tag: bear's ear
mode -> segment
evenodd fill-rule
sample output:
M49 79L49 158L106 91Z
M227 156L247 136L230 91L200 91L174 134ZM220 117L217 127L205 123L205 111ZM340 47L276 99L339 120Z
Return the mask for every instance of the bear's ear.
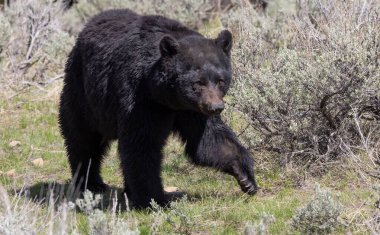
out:
M161 54L163 57L168 56L170 57L173 56L178 53L179 45L177 41L172 37L167 35L163 37L160 42L159 47Z
M220 32L218 36L215 40L216 45L222 48L223 51L229 56L230 56L230 51L232 47L232 36L231 32L227 30L224 30Z

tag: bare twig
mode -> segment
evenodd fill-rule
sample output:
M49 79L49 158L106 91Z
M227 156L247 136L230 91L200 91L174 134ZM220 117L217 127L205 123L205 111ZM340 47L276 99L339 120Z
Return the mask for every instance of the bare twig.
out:
M45 9L43 9L41 14L40 12L36 13L36 10L29 5L28 8L27 15L29 20L28 20L30 31L28 47L27 52L25 58L28 61L32 57L32 53L36 43L36 40L39 38L43 31L45 31L51 20L50 12Z

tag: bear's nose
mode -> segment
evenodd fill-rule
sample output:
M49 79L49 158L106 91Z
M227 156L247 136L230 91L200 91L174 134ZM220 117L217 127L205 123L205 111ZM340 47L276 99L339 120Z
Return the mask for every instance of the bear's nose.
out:
M224 109L224 103L222 102L217 102L219 103L211 104L210 107L210 111L215 114L220 114Z

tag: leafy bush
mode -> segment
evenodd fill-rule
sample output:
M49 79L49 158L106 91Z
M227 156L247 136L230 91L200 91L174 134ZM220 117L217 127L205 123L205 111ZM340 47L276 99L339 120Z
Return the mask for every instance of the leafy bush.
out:
M357 112L368 120L376 122L380 116L380 31L380 25L373 22L379 22L380 4L373 1L371 6L363 1L321 1L317 4L299 5L297 13L279 14L268 19L247 8L231 13L222 21L237 34L234 52L235 82L231 91L231 107L241 112L250 125L242 135L252 150L267 151L280 154L282 162L297 161L306 166L316 162L321 163L333 160L342 155L340 145L344 140L354 144L361 138L353 131L354 124L353 113Z
M321 189L319 185L316 185L315 190L315 195L313 199L308 202L306 206L298 210L297 214L293 216L292 221L292 226L296 229L300 231L304 234L323 234L330 233L338 224L338 218L342 210L342 205L334 200L331 192L327 190Z

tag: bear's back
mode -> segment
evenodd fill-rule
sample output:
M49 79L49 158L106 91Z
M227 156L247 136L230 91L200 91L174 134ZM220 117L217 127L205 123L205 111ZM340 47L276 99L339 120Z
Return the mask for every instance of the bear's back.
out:
M86 24L84 28L79 35L77 43L79 44L83 52L84 50L89 51L95 50L98 54L102 52L102 49L106 49L108 51L126 37L128 33L136 29L136 21L141 17L130 10L125 9L123 10L111 10L102 12L94 17Z
M201 35L178 22L159 15L151 15L141 16L128 9L116 9L102 12L92 18L85 26L78 38L78 41L83 45L90 45L94 46L104 45L111 45L115 46L121 43L125 43L134 39L147 43L152 43L156 45L162 36L166 34L172 36L177 39L192 35L202 36Z
M202 37L200 34L190 29L178 22L162 16L154 15L141 16L128 9L122 9L120 10L110 10L102 12L92 18L86 25L80 34L77 41L77 46L84 72L82 78L86 90L92 89L94 91L86 91L87 94L100 92L105 95L104 87L98 87L100 83L106 84L115 83L118 90L126 88L128 93L133 93L143 77L150 71L153 65L161 57L158 45L161 39L165 35L170 35L178 40L184 37L194 35ZM120 86L120 78L127 87Z
M162 16L156 15L148 15L146 16L142 16L141 29L140 33L145 34L143 33L154 35L157 41L164 35L170 35L178 40L184 37L194 35L201 36L200 34L190 29L179 22Z

